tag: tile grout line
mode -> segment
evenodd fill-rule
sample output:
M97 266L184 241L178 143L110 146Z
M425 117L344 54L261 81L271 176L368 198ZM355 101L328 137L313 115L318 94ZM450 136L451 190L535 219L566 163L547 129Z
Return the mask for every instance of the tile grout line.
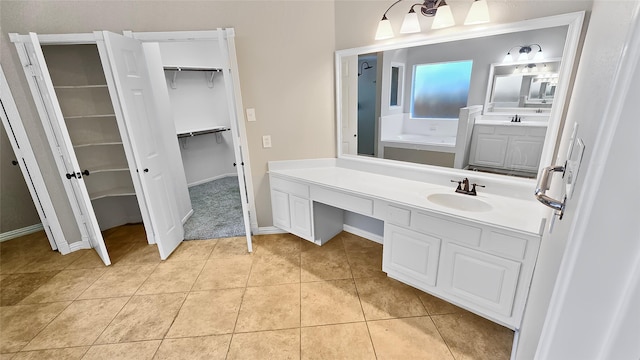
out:
M361 298L359 293L357 283L356 285L356 280L353 276L353 270L351 269L351 265L347 251L345 243L342 237L341 238L343 246L347 259L347 263L349 264L349 268L352 276L353 285L356 290L356 295L358 296L358 300L360 305L364 320L365 325L367 329L367 331L369 338L374 354L377 360L378 358L374 344L373 342L370 330L368 325L368 321L363 307Z
M429 315L429 317L433 323L436 329L436 330L442 339L450 353L452 358L455 360L456 360L456 357L451 349L451 347L447 341L445 337L441 332L439 327L436 322L436 321L433 320L433 316L431 315ZM442 316L442 314L433 314L436 316ZM443 314L446 315L454 315L452 314Z
M225 355L225 360L228 358L235 333L236 335L235 329L236 331L237 324L244 300L248 286L248 284L253 266L256 259L255 253L257 250L257 245L256 247L252 240L252 247L255 246L252 250L253 250L248 256L252 257L251 261L251 265L247 274L247 276L240 301L240 303L236 317L227 348ZM213 249L212 252L213 255Z

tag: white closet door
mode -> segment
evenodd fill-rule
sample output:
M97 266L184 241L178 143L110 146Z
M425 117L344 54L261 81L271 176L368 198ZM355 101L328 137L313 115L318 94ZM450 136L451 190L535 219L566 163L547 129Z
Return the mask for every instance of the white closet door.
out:
M234 78L231 73L231 62L237 69L237 63L235 55L235 46L233 40L228 39L224 34L222 29L218 29L220 42L219 43L223 56L228 61L223 71L223 75L226 89L234 151L237 172L240 190L244 224L248 251L252 253L252 245L250 215L249 203L248 199L249 193L246 182L245 175L245 167L250 169L249 163L245 159L244 153L249 151L242 147L240 132L240 126L244 126L240 122L238 112L242 112L242 104L238 104L238 102L235 91L239 88L239 84L234 84Z
M156 241L162 259L166 259L180 243L183 239L183 229L171 183L165 162L162 143L155 145L162 137L155 122L157 110L153 97L146 62L142 45L140 41L109 32L103 30L102 34L110 63L121 108L136 162Z
M42 175L38 166L19 113L2 68L0 65L0 117L4 126L18 163L40 218L48 239L53 250L59 250L63 255L69 253L69 247L64 238L62 230L44 182Z
M29 81L30 84L35 85L36 89L31 89L49 141L69 200L84 240L88 240L106 265L111 264L107 251L91 202L72 144L66 125L53 85L39 41L36 33L29 33L30 43L24 43L30 65L31 75L26 67L25 70L28 78L32 75L34 82Z

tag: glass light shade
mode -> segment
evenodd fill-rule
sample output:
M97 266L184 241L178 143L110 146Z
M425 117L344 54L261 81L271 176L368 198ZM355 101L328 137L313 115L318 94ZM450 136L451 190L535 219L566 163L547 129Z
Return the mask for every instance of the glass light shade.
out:
M507 54L503 60L503 63L509 63L513 62L513 57L510 52L508 53Z
M421 31L419 20L417 14L413 10L405 15L404 20L401 27L400 33L406 34L407 33L416 33Z
M488 6L486 0L474 0L465 20L464 25L474 25L479 24L486 23L490 21Z
M535 55L533 59L535 61L540 61L544 60L544 56L542 50L539 50Z
M449 5L442 5L437 8L435 17L431 29L439 29L454 26L455 22Z
M375 40L382 40L392 38L394 35L390 22L385 16L379 23L377 29L375 37Z
M518 61L525 61L529 59L529 53L525 52L520 52L518 57Z

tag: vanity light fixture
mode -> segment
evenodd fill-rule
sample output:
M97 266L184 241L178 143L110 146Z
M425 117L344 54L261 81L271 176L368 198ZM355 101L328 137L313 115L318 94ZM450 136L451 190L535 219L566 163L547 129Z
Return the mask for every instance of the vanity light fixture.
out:
M488 6L486 0L475 0L472 4L470 9L464 22L464 25L474 25L479 24L486 23L490 21Z
M539 44L531 44L525 45L515 46L510 49L507 54L503 60L503 63L508 63L514 61L511 51L519 47L518 53L518 57L517 61L525 61L529 60L530 54L532 50L532 46L537 46L539 50L537 51L532 60L537 61L542 61L544 58L542 49Z
M418 16L414 8L420 6L420 12L423 16L434 17L431 29L439 29L454 26L455 23L451 9L445 0L424 0L423 3L418 3L411 5L409 11L405 16L399 32L403 34L421 32ZM489 15L486 0L475 0L465 21L465 25L471 25L489 22ZM392 38L394 35L390 22L387 17L388 11L403 0L398 0L388 7L378 25L375 37L375 40L382 40Z

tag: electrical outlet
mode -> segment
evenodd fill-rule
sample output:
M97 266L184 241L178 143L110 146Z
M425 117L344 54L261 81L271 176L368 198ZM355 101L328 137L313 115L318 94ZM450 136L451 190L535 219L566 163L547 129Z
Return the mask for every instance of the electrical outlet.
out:
M262 142L263 148L271 148L272 146L271 140L271 136L269 135L264 135L262 138Z
M246 109L247 121L252 122L258 121L256 119L255 109L253 108L248 108Z

